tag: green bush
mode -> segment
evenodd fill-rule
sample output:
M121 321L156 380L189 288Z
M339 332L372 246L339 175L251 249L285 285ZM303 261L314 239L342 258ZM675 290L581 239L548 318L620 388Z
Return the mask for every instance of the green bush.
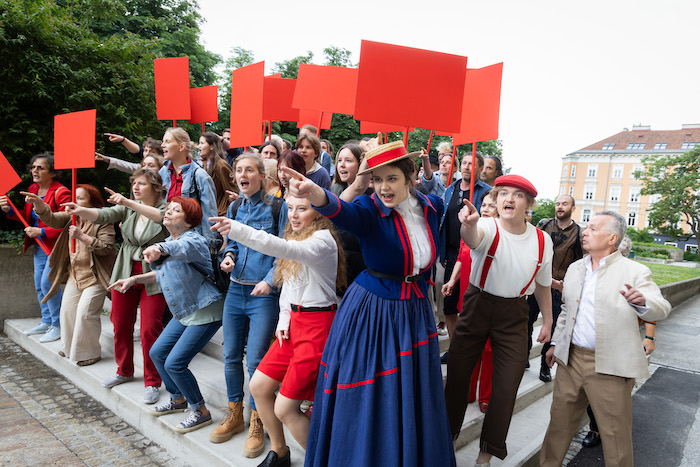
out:
M684 260L689 261L700 262L700 255L698 254L694 254L688 251L685 251L684 254Z
M678 248L672 245L667 245L654 243L642 242L633 242L633 246L636 248L637 247L648 247L652 248L671 249L675 249Z
M654 238L653 237L646 228L642 230L638 230L633 227L628 227L627 231L627 235L629 236L633 243L653 243Z
M633 249L636 256L651 258L655 258L668 259L670 258L670 252L659 249L642 247L635 245Z
M12 245L16 247L19 253L21 253L24 241L24 231L20 229L16 230L0 231L0 244L8 244Z

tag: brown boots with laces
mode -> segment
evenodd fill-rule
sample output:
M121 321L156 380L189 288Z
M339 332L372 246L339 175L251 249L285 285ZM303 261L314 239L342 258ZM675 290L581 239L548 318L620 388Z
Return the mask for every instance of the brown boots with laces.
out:
M242 432L244 430L243 407L243 401L233 402L228 401L229 407L226 415L217 428L212 431L209 438L212 443L221 443L230 439L234 434Z
M248 437L243 450L244 457L253 458L257 457L263 452L264 446L264 435L263 424L256 410L251 410L250 424Z

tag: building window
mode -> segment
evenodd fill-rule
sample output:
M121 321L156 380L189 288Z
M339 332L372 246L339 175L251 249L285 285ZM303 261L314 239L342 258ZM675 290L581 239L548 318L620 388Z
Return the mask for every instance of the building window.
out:
M560 189L560 195L561 195L565 194L565 187L563 184Z
M585 187L584 198L587 200L591 200L594 198L595 186L593 185L586 185Z
M569 176L574 177L575 177L576 171L576 165L573 165L572 163L571 170L571 175Z
M641 150L645 148L645 144L647 143L629 143L627 147L627 150Z
M567 171L567 167L565 164L562 169L562 177L564 177L567 175L568 169Z
M632 170L631 174L631 178L635 180L640 180L643 172L643 165L641 164L635 164Z
M696 142L683 142L682 145L681 149L693 149L698 145L700 144L700 143Z
M607 143L603 145L602 150L612 150L614 148L615 144L616 143Z
M610 197L610 201L614 201L615 202L619 201L621 189L620 185L612 185L611 188Z
M640 188L638 187L631 187L630 192L630 196L629 201L634 203L638 203L639 202L640 194Z
M595 178L597 175L597 164L588 164L588 168L587 175L588 178Z
M637 226L636 225L636 213L632 212L630 212L629 214L628 212L628 217L627 222L628 226L633 227Z
M572 197L573 197L574 190L574 186L570 186L569 188L568 195Z
M613 166L612 177L614 179L622 179L623 172L623 168L624 166L620 164L621 165L615 165Z
M592 211L588 209L584 209L582 215L582 222L586 222L586 223L590 221L591 212Z
M667 143L656 143L654 147L655 150L665 150L667 147Z
M649 196L649 206L651 206L656 203L661 199L661 195L659 194L654 194Z

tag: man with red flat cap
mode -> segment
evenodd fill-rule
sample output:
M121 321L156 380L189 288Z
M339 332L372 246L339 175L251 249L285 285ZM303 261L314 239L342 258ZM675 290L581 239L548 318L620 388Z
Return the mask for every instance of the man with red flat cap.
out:
M526 222L526 214L533 204L538 191L526 178L516 175L506 175L497 178L491 194L496 200L499 218L480 218L476 208L466 200L459 214L462 238L471 250L472 265L469 287L464 296L463 305L449 349L447 382L445 392L450 427L455 441L460 432L468 400L470 377L489 337L492 343L494 364L492 397L485 416L480 442L481 449L476 461L476 466L489 466L492 455L502 459L507 455L506 438L518 389L527 362L528 318L528 305L524 296L534 293L543 314L543 324L538 338L539 342L549 342L552 324L550 287L551 283L553 249L551 237Z

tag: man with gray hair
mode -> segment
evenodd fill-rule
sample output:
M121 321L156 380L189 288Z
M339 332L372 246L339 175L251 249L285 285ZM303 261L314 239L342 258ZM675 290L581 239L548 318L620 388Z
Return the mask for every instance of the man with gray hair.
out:
M632 404L631 393L635 378L646 378L650 377L644 351L639 341L638 317L646 321L665 319L672 307L663 297L648 268L621 255L619 248L626 231L626 220L617 212L601 211L591 218L583 234L583 248L590 254L568 267L563 286L563 305L546 359L551 368L555 361L558 365L554 388L550 422L540 455L540 465L560 467L588 402L599 424L606 466L633 466L632 435Z

